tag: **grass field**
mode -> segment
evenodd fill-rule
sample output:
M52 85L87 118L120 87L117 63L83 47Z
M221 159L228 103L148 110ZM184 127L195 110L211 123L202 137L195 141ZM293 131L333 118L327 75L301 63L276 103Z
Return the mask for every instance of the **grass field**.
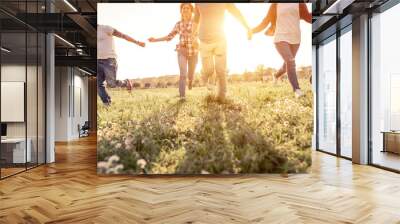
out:
M98 101L98 173L151 174L214 174L259 173L291 173L306 172L311 163L311 141L313 125L312 93L310 83L306 80L299 80L305 96L299 99L295 98L287 80L277 84L250 82L229 85L227 99L221 103L204 87L195 88L187 92L186 100L180 100L177 88L150 89L134 90L130 93L122 89L114 89L110 91L113 102L111 107L106 108Z

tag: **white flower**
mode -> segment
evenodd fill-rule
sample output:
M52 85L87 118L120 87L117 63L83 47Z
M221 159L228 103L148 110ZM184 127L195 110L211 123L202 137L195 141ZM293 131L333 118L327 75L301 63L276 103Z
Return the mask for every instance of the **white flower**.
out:
M108 162L110 165L119 161L120 158L118 157L120 156L115 155L111 156L108 160Z
M102 168L106 169L107 167L108 169L108 163L103 161L100 162L99 161L97 166L99 166L97 167L101 169Z
M133 138L131 135L128 135L125 140L125 145L131 145L132 144L134 139Z
M125 149L129 150L133 148L133 145L129 144L128 143L125 147Z
M210 173L204 170L201 170L201 174L210 174Z
M115 169L118 173L123 170L123 164L117 164L119 165L115 166Z
M146 167L147 162L143 159L139 159L138 161L137 159L137 166L138 166L142 169L144 169L145 165Z

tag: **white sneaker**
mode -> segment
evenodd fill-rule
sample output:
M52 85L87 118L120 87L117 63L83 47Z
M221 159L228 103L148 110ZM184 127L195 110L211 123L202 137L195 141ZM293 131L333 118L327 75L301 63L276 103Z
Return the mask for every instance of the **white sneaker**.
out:
M295 97L298 98L302 97L304 94L300 89L296 89L295 92Z

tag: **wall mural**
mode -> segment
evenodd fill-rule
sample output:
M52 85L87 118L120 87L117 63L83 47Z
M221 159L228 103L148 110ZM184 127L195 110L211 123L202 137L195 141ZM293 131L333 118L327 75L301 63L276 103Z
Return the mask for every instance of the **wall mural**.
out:
M98 57L98 148L97 174L235 174L258 173L306 173L311 165L311 147L313 127L313 95L311 85L311 4L285 3L257 3L247 4L219 3L145 3L99 3L98 8L97 47Z

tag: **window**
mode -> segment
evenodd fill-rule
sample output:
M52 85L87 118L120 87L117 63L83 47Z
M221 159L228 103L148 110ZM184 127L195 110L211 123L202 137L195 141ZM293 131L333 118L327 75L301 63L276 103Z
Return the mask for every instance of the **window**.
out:
M318 119L318 149L324 151L332 153L336 153L336 75L337 77L336 68L336 35L331 38L325 43L321 44L318 49Z
M342 156L350 158L352 157L352 37L351 26L350 26L344 30L340 37L340 123L340 152Z
M400 5L397 5L379 14L375 14L371 19L371 42L371 69L371 96L370 100L371 108L370 114L371 120L371 137L372 143L371 158L373 164L397 170L400 170L400 103L399 99L400 93L400 66L399 59L400 45L399 41L400 37L400 33L393 27L398 27L398 21L400 21Z
M0 24L0 45L1 49L0 66L0 84L1 100L0 108L1 114L2 134L2 138L0 146L0 178L4 178L11 175L18 173L45 163L45 56L45 36L44 34L6 14L0 12L0 17L8 22ZM25 2L9 1L5 2L1 1L0 6L11 6L22 15L26 12L31 13L42 13L44 1Z

